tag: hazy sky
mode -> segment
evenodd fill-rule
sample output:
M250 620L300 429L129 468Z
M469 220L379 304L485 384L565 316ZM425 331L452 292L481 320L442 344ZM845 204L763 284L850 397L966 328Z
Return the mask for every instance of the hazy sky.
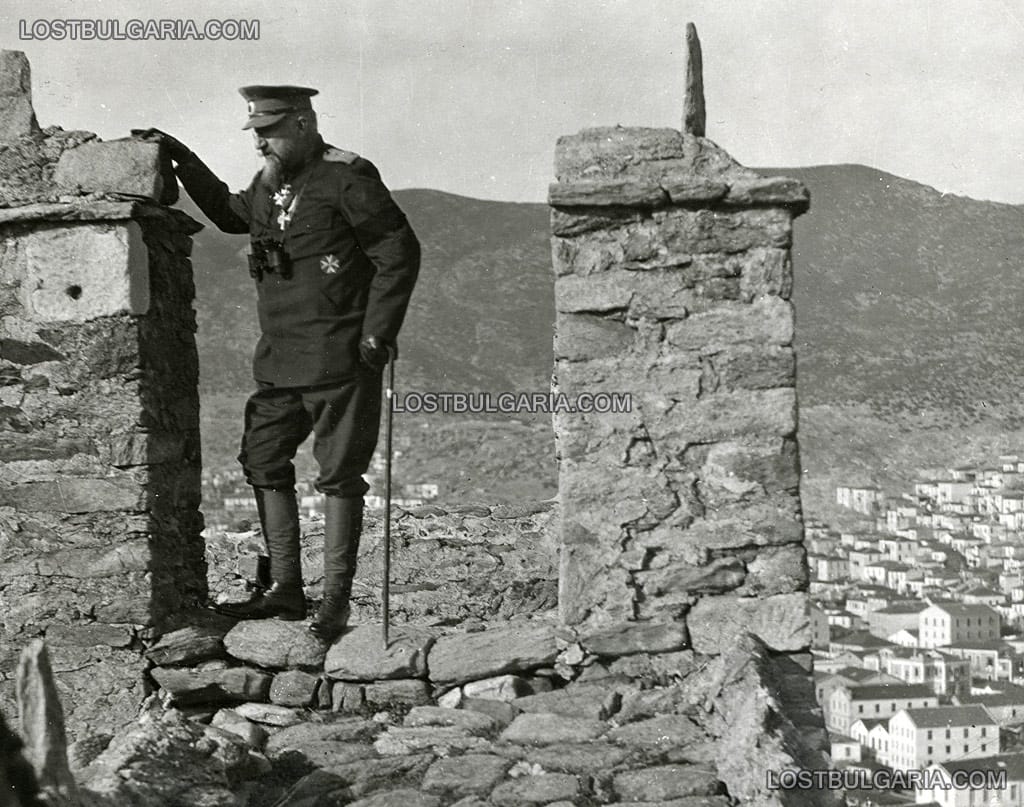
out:
M321 89L315 101L326 140L373 159L392 188L429 187L481 198L542 202L552 175L553 147L558 136L596 125L680 126L685 23L695 21L703 44L709 137L747 166L793 166L853 162L866 164L958 194L1017 203L1024 202L1024 17L1019 0L336 0L332 2L178 0L171 4L94 0L4 0L0 13L0 46L25 51L32 64L35 109L41 124L91 130L107 140L127 135L130 127L157 126L173 133L200 154L232 187L244 186L258 166L237 87L254 83L295 83ZM260 41L22 41L19 20L89 19L121 20L169 17L259 20Z

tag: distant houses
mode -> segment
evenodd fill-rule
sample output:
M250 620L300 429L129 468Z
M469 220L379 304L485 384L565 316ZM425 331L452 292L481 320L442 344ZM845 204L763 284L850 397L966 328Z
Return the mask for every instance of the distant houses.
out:
M995 804L1024 806L1024 458L1006 453L995 464L965 465L922 471L907 492L892 496L875 486L838 486L835 502L859 516L859 527L845 519L842 531L819 521L806 525L816 694L830 733L834 765L864 770L927 771L933 776L927 782L951 782L969 772L998 774L1003 784L994 787L992 778L949 789L923 785L914 793L870 797L873 804L913 802L951 807L979 807Z

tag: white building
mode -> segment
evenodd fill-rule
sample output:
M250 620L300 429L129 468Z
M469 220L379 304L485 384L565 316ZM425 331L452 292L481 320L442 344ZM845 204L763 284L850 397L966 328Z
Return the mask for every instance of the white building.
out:
M919 709L903 709L893 716L888 722L889 748L887 757L878 760L894 769L909 770L923 769L933 764L950 760L973 759L999 754L1000 749L999 726L994 718L984 706L950 706Z

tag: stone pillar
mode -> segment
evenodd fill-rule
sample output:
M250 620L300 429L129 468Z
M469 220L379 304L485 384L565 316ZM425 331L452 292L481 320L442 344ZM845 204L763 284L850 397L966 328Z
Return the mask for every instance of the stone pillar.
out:
M163 207L165 166L156 145L130 141L99 143L94 136L51 129L10 138L0 149L8 160L19 159L26 170L5 174L0 213L0 656L0 709L10 714L12 659L33 637L46 637L73 738L102 735L133 719L146 693L141 645L176 612L205 598L206 576L200 505L200 461L196 346L189 236L200 227L186 215ZM19 63L7 55L0 63Z
M808 649L807 574L800 503L790 250L792 218L808 208L808 191L795 180L760 178L703 136L673 129L595 128L557 141L556 182L550 187L556 301L555 372L557 390L569 396L624 393L631 397L628 412L556 414L562 517L560 608L563 622L593 627L619 621L686 623L694 651L716 655L750 630L777 652Z

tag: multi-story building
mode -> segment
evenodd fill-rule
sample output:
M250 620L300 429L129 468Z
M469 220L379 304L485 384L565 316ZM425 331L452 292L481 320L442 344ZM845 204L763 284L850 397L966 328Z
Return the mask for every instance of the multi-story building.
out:
M888 720L889 748L887 755L879 757L880 761L898 770L914 770L923 769L933 764L950 760L974 759L997 754L1000 750L999 726L991 714L982 705L902 709Z
M998 614L990 607L983 605L967 605L958 603L943 602L934 603L920 613L919 634L921 646L925 648L942 647L966 641L989 641L998 639L1000 634L1000 623Z
M909 684L922 684L928 687L937 695L949 698L956 696L966 696L970 693L971 673L970 660L932 649L925 650L894 647L878 650L879 669L896 677Z
M897 602L887 607L870 612L867 616L868 631L875 636L886 639L901 630L919 631L920 613L928 607L927 603L917 600L906 602Z
M943 648L944 652L969 660L972 677L988 680L998 680L1014 682L1024 680L1024 660L1008 643L998 640L988 641L955 643Z
M1024 803L1024 754L1014 753L936 763L927 770L930 784L934 773L938 779L931 789L915 791L917 804L932 803L945 807L985 807L990 804L1002 807L1021 807ZM964 779L968 784L972 781L982 783L984 787L964 787Z
M853 721L860 719L887 719L902 709L922 709L938 706L938 698L928 686L901 684L883 684L879 685L838 686L832 690L826 702L822 704L828 728L849 735Z

